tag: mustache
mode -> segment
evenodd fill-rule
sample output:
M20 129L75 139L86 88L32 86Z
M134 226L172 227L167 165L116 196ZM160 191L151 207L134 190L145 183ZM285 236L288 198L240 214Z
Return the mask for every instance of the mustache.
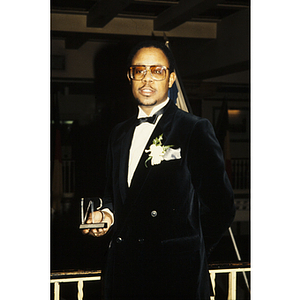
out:
M138 89L139 90L141 90L147 88L153 90L153 91L157 90L150 85L152 84L147 83L146 82L143 86Z

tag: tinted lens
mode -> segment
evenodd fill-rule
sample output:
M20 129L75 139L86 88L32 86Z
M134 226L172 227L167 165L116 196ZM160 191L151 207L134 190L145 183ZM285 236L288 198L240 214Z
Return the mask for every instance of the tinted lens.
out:
M135 66L131 68L131 78L135 80L140 80L144 78L146 71L146 67L142 66Z
M166 75L166 69L162 66L151 66L150 68L151 70L152 78L156 80L161 80L165 79Z
M146 66L133 66L131 67L130 68L130 78L134 80L142 80L145 76L147 72L148 71ZM166 67L162 66L152 65L154 66L150 66L151 77L155 80L164 80L166 77Z

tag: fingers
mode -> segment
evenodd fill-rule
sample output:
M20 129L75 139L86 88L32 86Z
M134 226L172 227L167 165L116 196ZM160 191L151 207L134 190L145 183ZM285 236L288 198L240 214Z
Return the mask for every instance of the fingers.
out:
M107 228L103 228L87 229L82 230L83 235L84 234L88 234L95 237L99 237L105 235L108 231L111 223L110 220L109 220ZM88 218L86 222L86 224L99 223L102 221L103 214L99 211L95 211L97 212L90 213Z
M92 222L92 217L90 213L88 220L86 222L87 224L91 224ZM86 234L90 233L90 229L86 229L82 230L83 235L84 234Z
M107 228L100 228L98 229L91 229L89 233L91 235L95 237L100 237L106 234L108 230Z
M82 230L82 233L86 235L87 234L88 234L90 230L89 229L86 229Z
M102 236L107 233L108 229L106 228L101 228L97 229L86 229L82 230L83 235L84 234L88 234L95 237L99 237Z

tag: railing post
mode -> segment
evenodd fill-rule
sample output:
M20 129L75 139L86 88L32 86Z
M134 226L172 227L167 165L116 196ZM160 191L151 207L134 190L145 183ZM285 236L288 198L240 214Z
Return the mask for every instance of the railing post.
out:
M79 280L78 283L78 300L82 300L83 298L83 280Z
M84 281L97 281L101 280L101 270L95 271L85 271L69 272L51 273L51 278L50 283L54 285L54 300L60 300L60 283L77 282L77 287L78 291L77 298L79 300L83 300L83 289ZM223 268L219 265L215 268L209 270L213 293L214 295L210 297L210 300L215 300L216 294L216 274L228 274L228 296L227 300L237 300L237 273L242 272L244 276L246 272L250 272L252 268L248 267L241 266L246 264L238 263L238 267L237 265L236 268ZM70 278L65 278L65 276L74 276ZM82 275L89 275L83 278ZM97 276L90 276L92 275L99 275Z
M236 286L237 276L236 271L232 270L229 274L228 296L228 300L236 300Z
M215 300L215 281L216 273L212 271L210 271L211 285L212 283L213 296L210 296L210 300Z
M59 300L60 298L60 286L59 282L54 282L54 300Z

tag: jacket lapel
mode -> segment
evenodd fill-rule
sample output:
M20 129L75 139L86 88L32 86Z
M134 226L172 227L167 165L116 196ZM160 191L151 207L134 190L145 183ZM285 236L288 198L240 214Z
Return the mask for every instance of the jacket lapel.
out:
M128 195L127 194L126 204L134 203L137 199L143 188L143 186L147 179L153 167L149 160L147 163L147 167L145 166L145 162L150 155L144 151L149 148L155 138L163 134L163 144L167 144L168 136L171 129L171 125L177 108L174 103L170 101L167 105L166 110L162 117L159 121L149 139L136 169L134 173ZM128 164L128 158L127 160L127 166ZM127 180L127 174L126 177Z
M122 138L120 141L120 163L119 178L120 194L121 192L122 201L124 204L128 190L127 178L128 170L129 152L133 135L135 127L134 122L134 118L133 121L129 123L129 125Z

